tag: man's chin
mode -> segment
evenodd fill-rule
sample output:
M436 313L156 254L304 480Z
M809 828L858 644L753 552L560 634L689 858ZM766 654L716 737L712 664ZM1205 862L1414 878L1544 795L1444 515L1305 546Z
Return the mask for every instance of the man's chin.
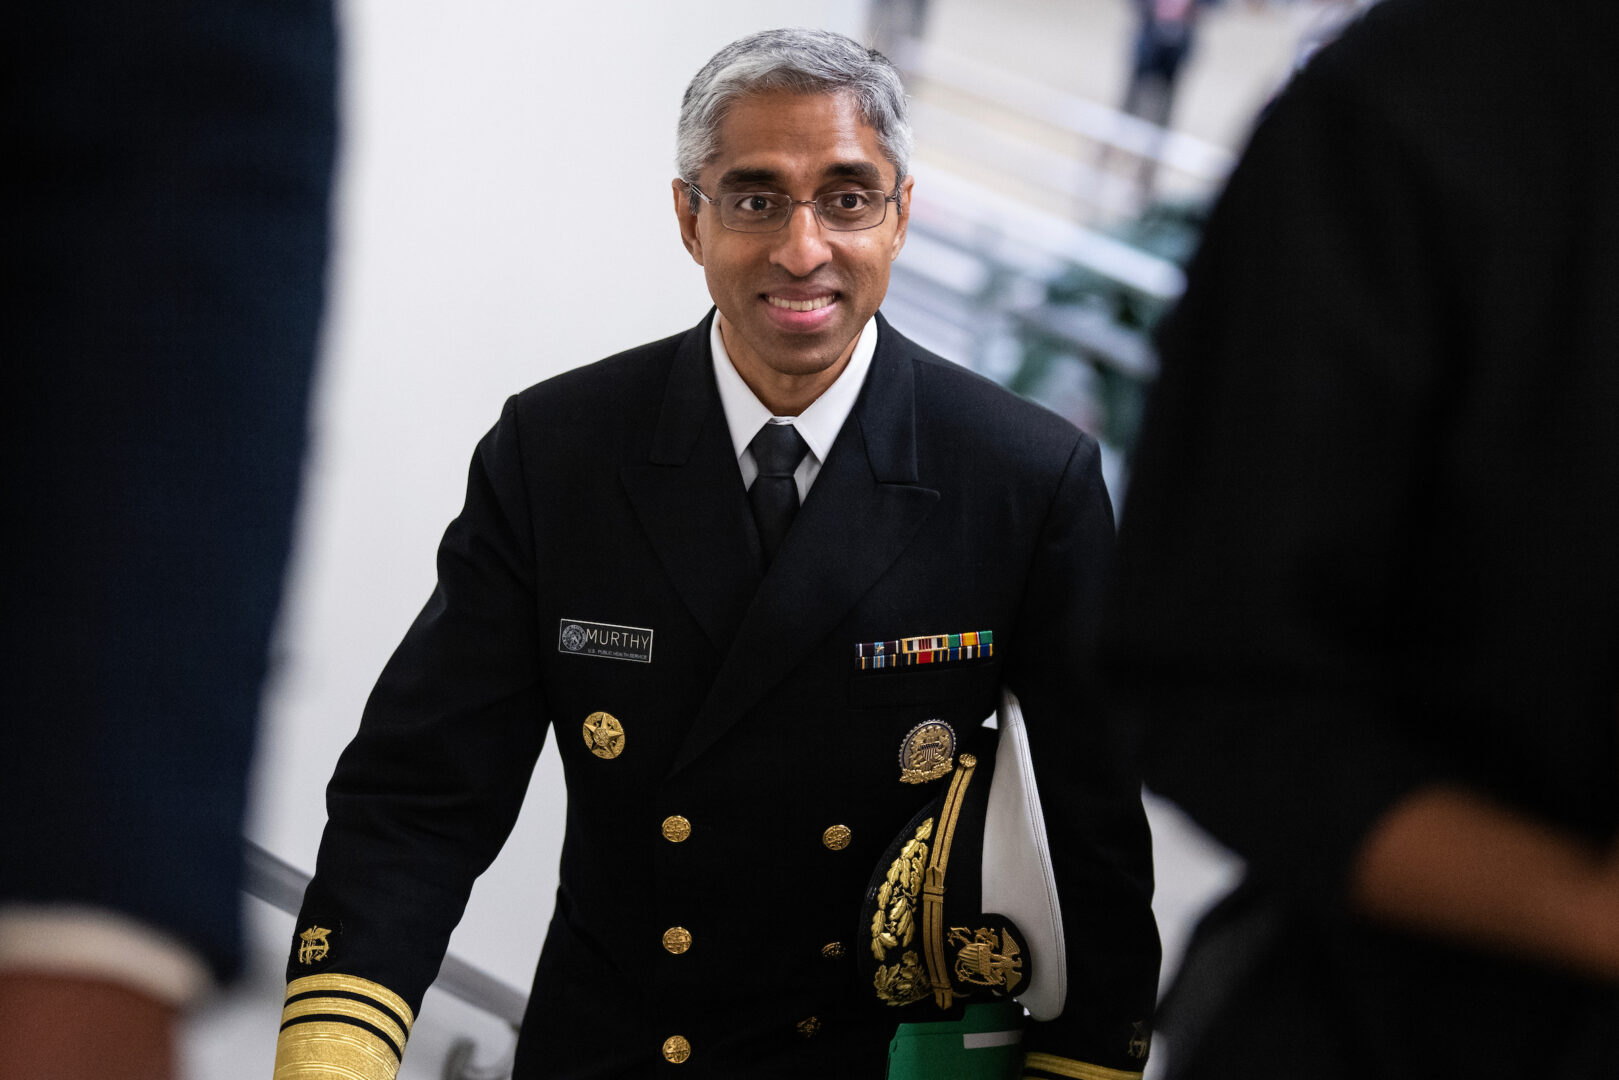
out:
M766 360L768 365L781 374L797 377L810 377L822 374L837 366L843 358L841 350L829 349L810 353L785 350L769 355Z
M765 365L781 374L802 377L820 374L837 365L851 349L859 328L831 327L813 333L783 332L772 326L766 326L757 333L745 336L747 343Z

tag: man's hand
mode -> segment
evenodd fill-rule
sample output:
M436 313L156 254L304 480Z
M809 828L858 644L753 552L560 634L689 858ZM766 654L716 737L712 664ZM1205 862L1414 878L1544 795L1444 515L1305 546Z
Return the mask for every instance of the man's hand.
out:
M1463 789L1437 786L1417 791L1387 814L1367 838L1351 874L1351 901L1361 914L1414 931L1492 951L1517 954L1619 984L1619 845L1605 854L1564 833Z
M172 1007L116 983L39 973L12 972L0 975L0 1080L171 1080L174 1074L174 1032L177 1014Z

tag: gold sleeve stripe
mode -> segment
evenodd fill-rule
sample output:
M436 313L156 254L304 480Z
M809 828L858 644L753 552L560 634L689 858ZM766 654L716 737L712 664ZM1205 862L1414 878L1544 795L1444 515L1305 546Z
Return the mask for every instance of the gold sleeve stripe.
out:
M392 1048L373 1032L349 1022L325 1022L312 1019L283 1028L278 1039L272 1080L396 1080L400 1061Z
M389 1042L400 1055L407 1040L407 1033L392 1014L379 1009L364 1000L356 1000L347 996L319 995L296 999L285 1006L282 1016L282 1028L305 1021L314 1016L324 1020L345 1018L372 1029Z
M1057 1077L1069 1080L1141 1080L1143 1073L1119 1070L1044 1053L1030 1052L1025 1056L1024 1073L1026 1080L1043 1080L1047 1077Z
M379 984L355 976L338 973L325 973L296 979L287 986L273 1080L396 1080L403 1052L414 1020L414 1012L398 995Z
M324 973L300 978L289 983L286 989L286 1001L318 993L328 993L368 999L377 1007L393 1014L407 1035L414 1022L414 1013L403 999L383 985L355 976L339 973Z

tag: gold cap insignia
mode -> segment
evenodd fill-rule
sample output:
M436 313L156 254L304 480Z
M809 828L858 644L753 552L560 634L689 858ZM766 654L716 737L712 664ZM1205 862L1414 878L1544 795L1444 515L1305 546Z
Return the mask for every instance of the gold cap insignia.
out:
M595 756L605 759L614 759L622 753L625 743L624 728L618 719L607 712L597 711L589 715L584 722L583 735L586 745Z
M951 927L948 936L949 943L958 946L954 966L954 977L959 982L990 988L998 995L1014 992L1023 979L1022 950L1010 932L1003 928L999 934L992 928L977 928Z
M918 784L933 781L950 773L955 767L956 736L950 725L940 720L935 719L922 722L911 729L902 741L899 752L900 780L905 783Z
M878 965L873 984L879 998L889 1005L898 1006L910 1005L925 999L932 990L927 971L915 950L905 950L898 963L886 966Z
M923 886L924 871L929 855L928 842L933 835L934 819L930 816L916 830L892 862L878 891L876 909L872 922L870 946L873 955L879 962L874 978L874 987L879 998L889 1005L909 1005L926 997L931 989L927 973L917 952L908 948L915 937L918 894ZM890 950L903 950L898 963L886 964Z
M298 954L299 963L309 965L320 962L328 956L330 949L328 937L332 930L315 925L301 932L298 936L301 943Z

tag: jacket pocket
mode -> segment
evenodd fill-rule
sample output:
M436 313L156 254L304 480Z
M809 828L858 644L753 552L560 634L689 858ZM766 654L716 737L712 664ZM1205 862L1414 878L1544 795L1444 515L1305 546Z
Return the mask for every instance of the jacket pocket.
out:
M975 698L986 702L985 715L994 710L999 686L999 661L994 659L924 665L888 670L852 672L848 680L848 704L851 709L876 709L923 705L956 710L970 705Z

